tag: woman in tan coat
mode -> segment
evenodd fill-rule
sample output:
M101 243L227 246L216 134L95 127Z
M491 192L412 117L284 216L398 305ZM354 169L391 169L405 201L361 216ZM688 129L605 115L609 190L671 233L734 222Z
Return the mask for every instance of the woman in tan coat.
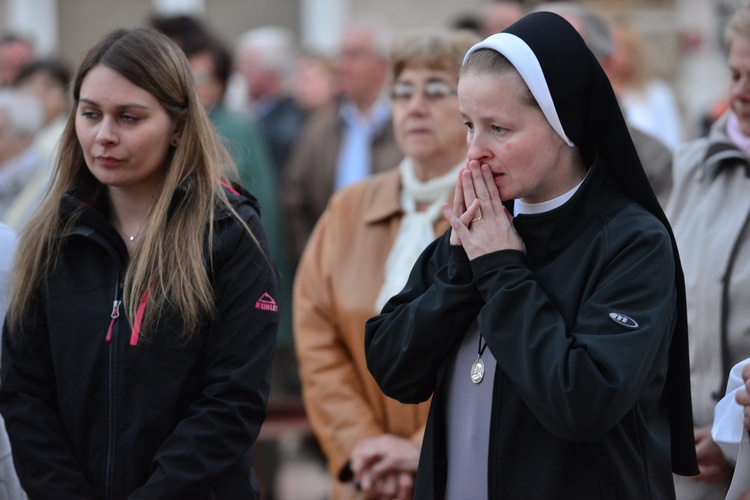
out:
M294 288L294 333L306 408L311 424L326 456L332 480L332 498L411 498L428 404L404 405L383 395L367 369L364 354L364 321L378 313L388 298L400 291L419 253L449 226L441 214L441 205L452 196L458 171L466 163L466 131L458 110L456 94L457 72L462 57L477 39L469 33L422 31L404 35L393 45L391 90L394 131L405 158L397 168L374 176L336 193L318 222L300 262Z

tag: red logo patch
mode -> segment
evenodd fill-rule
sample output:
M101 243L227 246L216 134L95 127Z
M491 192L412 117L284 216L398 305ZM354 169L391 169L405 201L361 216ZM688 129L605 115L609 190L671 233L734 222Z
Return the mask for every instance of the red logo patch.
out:
M257 309L267 311L278 312L278 307L275 301L268 293L264 293L256 302L255 307Z

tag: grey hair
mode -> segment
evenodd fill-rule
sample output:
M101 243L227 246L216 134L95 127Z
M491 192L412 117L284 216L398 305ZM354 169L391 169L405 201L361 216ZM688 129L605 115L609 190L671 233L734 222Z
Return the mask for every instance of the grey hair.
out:
M372 48L377 54L386 59L390 58L391 50L395 35L391 26L383 16L371 14L366 14L355 18L346 28L346 32L364 31L370 34L372 38Z
M745 0L739 4L729 20L724 30L723 37L724 44L726 49L729 50L733 42L739 38L750 38L750 0Z
M285 28L274 26L266 26L250 30L241 35L237 43L237 54L247 51L252 51L256 54L258 63L261 69L278 74L285 80L290 77L296 68L297 54L297 48L292 32Z
M543 11L555 13L569 20L572 18L580 22L583 33L580 33L589 48L600 63L605 59L613 55L615 48L615 44L610 23L600 14L592 8L582 4L566 1L549 2L536 5L534 12Z
M45 117L45 112L42 103L33 95L17 89L2 89L0 92L0 114L6 118L10 126L11 131L15 137L20 137L35 136L44 125Z

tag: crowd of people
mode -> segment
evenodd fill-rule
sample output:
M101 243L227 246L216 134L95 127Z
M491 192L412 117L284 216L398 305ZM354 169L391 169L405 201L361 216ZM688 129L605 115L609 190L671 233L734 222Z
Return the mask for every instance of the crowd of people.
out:
M311 432L305 444L327 470L328 497L334 500L464 498L750 498L750 327L741 311L750 298L750 42L750 0L741 1L722 33L730 82L725 109L705 136L690 138L671 86L646 72L644 40L634 27L581 2L497 0L446 27L397 31L380 16L362 16L346 25L335 55L306 50L285 27L265 26L248 30L230 46L198 16L152 16L139 28L113 30L94 43L75 66L53 57L36 58L33 41L13 33L0 38L0 317L4 318L0 374L0 499L277 498L278 444L258 439L274 404L295 402Z

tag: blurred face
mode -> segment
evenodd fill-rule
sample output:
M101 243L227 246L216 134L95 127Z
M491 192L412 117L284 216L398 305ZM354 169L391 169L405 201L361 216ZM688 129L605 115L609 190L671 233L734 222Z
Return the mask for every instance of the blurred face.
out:
M456 78L451 72L420 67L407 66L394 82L391 90L393 123L397 141L403 153L413 160L417 174L423 180L443 174L464 158L466 154L466 138L464 125L459 112L456 94Z
M238 60L238 69L247 84L249 95L251 99L257 99L263 95L264 79L264 75L259 66L255 52L250 49L245 49L240 54Z
M165 175L167 155L171 139L179 137L176 122L153 95L132 83L114 69L99 65L90 70L82 82L75 120L75 129L88 168L97 179L111 189L157 191Z
M310 57L302 57L299 61L297 70L295 91L298 100L307 110L315 110L320 108L331 102L334 98L337 90L336 85L336 80L332 69L326 66L326 62Z
M496 2L490 4L485 8L484 17L484 21L485 25L483 29L486 37L502 31L509 26L523 17L525 13L523 8L520 3L512 2Z
M15 40L0 44L0 86L9 86L15 83L15 81L22 66L29 61L30 61L33 55L31 47L22 41Z
M340 79L339 79L341 92L346 96L355 101L372 100L379 94L384 83L388 69L388 61L374 50L372 36L364 31L352 31L345 35L342 44L342 50L339 60Z
M750 39L738 37L732 43L729 50L728 64L731 72L731 82L729 90L729 103L732 110L736 116L740 125L741 130L744 135L750 136Z
M59 81L48 74L43 72L38 72L24 79L19 85L19 88L39 98L40 101L45 109L45 123L48 123L64 113L68 108L68 98L65 87L60 84Z
M224 93L224 88L222 84L215 75L215 67L210 54L206 53L199 53L189 57L189 64L194 78L196 90L202 105L206 111L210 111L221 99Z
M502 200L521 199L530 203L538 203L552 199L566 192L574 186L565 182L565 172L560 164L561 148L568 147L549 124L540 109L527 101L528 90L518 74L511 72L500 74L478 74L470 72L461 76L458 87L458 94L460 113L467 127L468 158L490 166Z

